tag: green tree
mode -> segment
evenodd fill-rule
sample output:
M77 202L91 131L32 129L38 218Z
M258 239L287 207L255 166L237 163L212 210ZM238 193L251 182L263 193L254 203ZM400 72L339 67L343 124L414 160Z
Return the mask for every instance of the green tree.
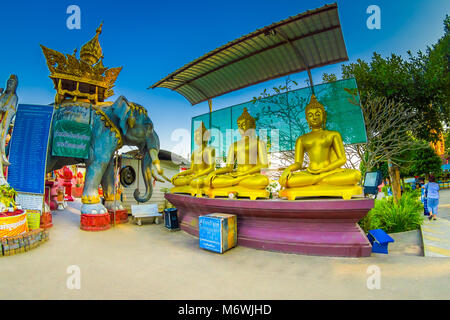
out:
M444 134L444 141L445 151L447 158L450 154L450 128L447 128Z
M334 82L338 80L336 75L332 73L330 74L325 73L322 75L322 79L323 83L327 83Z
M442 160L428 144L427 146L419 150L412 152L411 158L410 173L415 176L419 176L424 175L428 177L430 173L434 175L434 176L438 176L442 175Z
M409 50L407 61L400 56L393 53L390 57L383 58L379 53L374 53L370 63L358 59L356 63L342 66L342 77L345 79L354 77L357 81L360 92L362 105L364 104L369 94L387 98L389 100L403 102L414 110L417 125L413 133L415 137L428 141L437 141L439 134L443 131L442 122L449 124L450 118L450 74L449 70L450 52L450 18L447 14L444 24L445 35L434 45L427 48L425 53L419 51L415 57Z
M435 45L428 47L425 53L419 51L416 56L408 52L408 60L403 59L400 55L393 54L389 57L383 58L379 53L374 53L371 61L367 62L360 59L355 63L342 66L342 75L343 79L356 78L361 97L361 105L370 113L365 117L366 123L376 121L379 116L379 107L375 104L371 104L376 110L367 110L369 100L374 97L386 98L390 102L405 104L411 114L404 114L405 120L414 124L410 133L405 132L399 139L406 139L432 141L436 141L443 130L443 123L448 124L450 119L450 75L449 71L450 51L450 19L448 14L444 21L444 35ZM400 198L400 172L399 163L401 159L405 160L405 153L396 153L397 159L390 157L387 161L393 188L395 202ZM390 131L386 131L378 140L383 142ZM394 140L385 150L389 150L392 146L394 149L397 144ZM334 76L327 74L322 78L326 81ZM382 154L377 154L372 157L376 159L382 158ZM391 130L398 130L393 125Z

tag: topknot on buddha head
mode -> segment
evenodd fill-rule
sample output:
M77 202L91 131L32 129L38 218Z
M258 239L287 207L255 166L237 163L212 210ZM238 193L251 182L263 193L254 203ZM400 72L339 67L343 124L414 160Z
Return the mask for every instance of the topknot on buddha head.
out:
M239 129L246 131L252 129L256 129L256 122L254 118L249 114L247 108L244 108L243 112L239 118L237 120L237 124Z
M306 106L305 110L305 114L307 121L308 121L308 114L311 110L316 109L317 109L321 110L323 115L322 128L325 128L327 115L326 111L323 105L319 102L314 94L311 97L309 104ZM311 124L308 122L308 123L311 127Z
M200 126L196 129L194 133L195 137L199 137L195 140L197 141L197 139L200 143L204 141L209 141L210 137L211 137L210 132L205 126L203 122L202 120Z

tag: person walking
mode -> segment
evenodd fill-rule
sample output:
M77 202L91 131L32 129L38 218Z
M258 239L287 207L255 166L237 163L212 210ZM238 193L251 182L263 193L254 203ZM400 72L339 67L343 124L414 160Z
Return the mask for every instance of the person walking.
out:
M424 214L425 216L429 216L429 214L427 206L427 198L424 179L422 178L419 179L419 184L421 192L421 201L424 207Z
M431 219L436 220L436 217L438 213L439 197L439 184L435 182L435 177L432 175L430 175L429 180L425 187L426 188L427 200L427 205L429 213L430 214L428 219L431 220Z

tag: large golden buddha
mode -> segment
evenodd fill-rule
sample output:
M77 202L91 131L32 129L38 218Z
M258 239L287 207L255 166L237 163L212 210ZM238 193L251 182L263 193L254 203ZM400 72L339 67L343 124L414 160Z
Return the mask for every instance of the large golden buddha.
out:
M325 129L326 119L326 112L322 104L319 103L313 94L311 100L305 110L306 119L312 131L299 137L296 142L295 151L295 161L292 165L285 169L279 180L280 184L283 188L280 193L280 197L286 197L290 200L294 200L298 197L325 196L337 196L348 200L354 195L362 194L362 188L357 185L361 177L361 173L357 170L340 168L345 164L347 160L341 135L336 131L330 131ZM304 155L306 151L309 157L309 167L303 168Z
M210 132L205 127L203 121L198 129L194 133L194 140L198 147L193 153L191 157L191 165L190 169L181 172L172 177L171 182L175 187L171 189L171 193L180 193L191 194L191 196L197 195L197 197L200 197L208 191L205 188L205 180L208 175L215 170L215 149L207 145L210 138Z
M206 182L210 188L208 193L209 197L213 198L217 196L229 196L231 193L238 197L248 197L253 200L260 198L265 198L269 197L269 193L266 189L269 183L269 178L261 173L261 170L268 167L267 151L265 143L259 139L255 132L256 126L255 119L252 118L245 107L242 115L238 118L237 123L242 139L234 143L229 148L226 166L211 173L208 177Z

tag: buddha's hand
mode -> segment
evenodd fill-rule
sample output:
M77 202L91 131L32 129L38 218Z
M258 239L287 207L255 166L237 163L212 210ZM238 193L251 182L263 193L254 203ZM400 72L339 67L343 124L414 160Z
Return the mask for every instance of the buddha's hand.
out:
M210 186L211 186L213 178L217 175L215 174L217 173L213 172L209 174L208 175L205 180L205 185Z
M240 173L236 172L232 172L230 175L233 177L237 178L240 177L248 175L247 173L243 172L238 172Z
M325 171L322 169L315 169L315 170L308 167L307 170L309 173L314 174L319 174Z
M171 178L171 183L174 184L174 181L179 177L180 173L176 174Z
M287 170L286 168L279 179L279 182L281 186L286 187L287 185L287 181L291 173L291 171L288 167Z

